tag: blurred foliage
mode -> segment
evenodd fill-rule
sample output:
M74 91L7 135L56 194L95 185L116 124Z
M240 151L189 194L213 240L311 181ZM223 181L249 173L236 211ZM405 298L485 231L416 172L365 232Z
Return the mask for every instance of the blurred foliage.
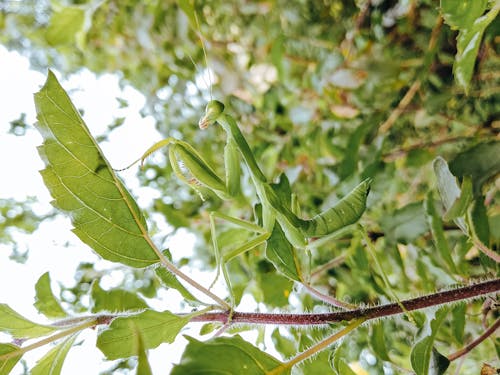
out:
M311 216L334 203L364 177L374 178L367 211L363 219L394 292L401 299L429 292L454 283L498 275L498 267L480 254L453 222L436 222L443 208L437 202L426 211L436 183L430 162L439 155L450 162L451 173L460 178L472 175L476 206L482 228L481 240L496 252L500 243L499 174L500 89L499 19L493 17L477 42L477 58L464 63L471 75L470 82L455 81L457 40L473 19L499 8L493 1L483 1L475 16L442 17L443 11L434 0L321 1L277 0L247 2L135 0L51 1L24 0L0 2L0 43L29 57L34 69L56 68L68 76L86 68L97 74L111 71L142 92L147 99L143 114L154 116L159 132L187 140L223 175L223 133L213 129L201 133L196 125L210 96L224 101L228 111L238 122L269 180L285 171L299 200L304 215ZM255 217L250 198L225 203L210 193L205 201L175 178L169 165L147 164L140 181L162 192L152 207L142 209L163 214L175 229L188 228L200 238L191 265L212 270L216 262L211 250L208 211L216 210L247 220ZM310 264L313 284L341 298L368 305L393 298L356 233L313 249ZM404 317L361 328L330 355L322 354L303 364L302 373L323 372L324 366L344 366L333 358L341 356L346 363L359 362L370 374L377 374L394 364L393 374L401 367L410 368L410 347L423 323L417 328ZM301 310L314 311L323 304L293 288L292 282L279 274L265 258L262 249L255 249L229 264L236 294L248 293L270 308L290 309L289 294L295 295ZM432 339L440 353L451 353L482 333L480 301L454 306ZM37 223L27 203L1 200L0 242L10 241L9 226L33 232ZM78 271L75 287L62 289L63 303L72 305L75 313L90 308L81 302L103 275L87 263ZM153 298L161 283L151 270L127 270L121 288ZM326 332L290 329L288 338L273 334L277 350L285 355L308 347ZM461 373L476 373L483 360L498 364L492 340L485 342L464 358ZM441 228L451 257L444 262L428 222ZM222 244L242 235L218 224ZM22 115L10 130L22 136L25 121ZM243 191L249 197L252 190L248 174L242 175ZM328 269L328 262L341 255L341 263ZM444 0L445 14L454 7Z

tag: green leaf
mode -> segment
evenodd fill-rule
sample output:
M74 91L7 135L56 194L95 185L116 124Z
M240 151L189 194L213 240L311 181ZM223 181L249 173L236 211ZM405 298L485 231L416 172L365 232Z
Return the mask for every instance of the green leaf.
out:
M8 375L10 372L21 358L23 354L20 354L7 359L0 359L0 375ZM12 344L4 343L0 343L0 357L3 355L20 350L18 346Z
M442 375L449 365L449 360L438 352L434 347L434 342L436 335L448 312L448 308L446 307L437 310L433 319L428 318L423 331L423 338L416 342L412 349L410 357L412 367L415 371L417 375Z
M282 229L278 222L276 222L271 235L267 241L266 252L266 256L273 264L279 272L291 279L299 282L302 280L298 266L298 262L294 248L286 238Z
M461 192L460 196L448 209L443 216L443 220L447 221L454 220L465 215L469 206L472 201L473 197L472 186L472 180L469 175L464 177L461 187Z
M74 334L65 340L60 343L52 349L42 358L38 360L36 365L31 370L30 374L35 375L57 375L61 373L61 370L68 352L72 346L78 334Z
M45 37L49 45L55 46L71 44L75 42L77 34L83 30L85 18L85 10L80 7L72 6L70 7L65 7L60 10L54 12L51 17L50 21L45 33Z
M437 185L445 211L448 212L456 203L456 202L461 200L461 191L457 183L455 176L449 170L447 162L443 158L439 157L433 161L433 166L437 179ZM465 233L467 231L463 218L456 218L455 222Z
M482 16L487 6L488 0L441 0L440 5L443 17L446 23L454 29L461 29L466 28L473 24L478 17Z
M113 320L108 328L100 333L97 340L97 346L105 355L108 360L130 357L137 354L137 333L141 333L145 349L155 348L162 343L172 343L175 339L179 332L190 320L190 315L182 316L178 316L168 311L160 312L148 310L139 314L126 317L119 317Z
M92 310L93 313L105 310L108 311L118 312L144 309L149 307L146 302L135 293L121 289L114 289L107 291L104 290L100 287L98 282L94 282L92 286L91 293L93 303Z
M427 219L435 245L441 257L451 271L457 273L455 264L451 255L451 250L447 240L444 233L443 224L439 216L434 203L435 202L433 193L431 190L428 194L424 204L427 216Z
M50 283L50 277L48 271L39 278L35 286L36 293L34 306L39 312L49 318L63 318L68 316L67 312L60 306L58 299L54 295L51 288Z
M196 374L214 375L221 374L234 374L236 368L238 374L243 374L254 375L265 374L271 370L283 365L281 362L247 342L237 335L232 337L221 337L204 342L199 341L191 337L186 337L189 342L182 356L180 363L175 365L171 373L173 375ZM279 374L290 374L290 369L285 369Z
M500 173L500 141L494 141L481 143L457 155L449 164L450 169L453 174L458 177L462 177L471 176L472 179L474 195L477 196L481 195L481 188L486 181Z
M374 352L381 360L386 361L390 361L385 339L384 334L384 321L380 321L375 323L370 326L371 332L369 338L370 344Z
M49 326L37 324L25 318L16 312L7 305L5 304L0 304L0 331L8 333L16 338L33 338L47 335L57 329L57 328Z
M479 18L472 24L460 30L457 40L457 52L453 68L454 75L457 82L467 93L473 73L474 67L484 31L489 24L495 19L500 9L500 4L497 2L495 6L487 13L483 16Z
M453 307L452 312L452 323L451 325L453 334L455 338L459 344L463 344L465 324L466 320L466 311L467 307L466 303L463 302Z
M337 361L336 365L337 365L336 369L337 369L339 375L357 375L356 372L353 371L346 361L342 358L341 358Z
M76 109L52 72L49 72L46 83L35 96L38 122L37 127L44 139L44 144L38 148L46 167L41 173L45 183L54 198L53 205L70 215L76 235L105 259L134 267L145 267L158 262L158 256L148 234L145 220L134 201L119 178L115 175Z

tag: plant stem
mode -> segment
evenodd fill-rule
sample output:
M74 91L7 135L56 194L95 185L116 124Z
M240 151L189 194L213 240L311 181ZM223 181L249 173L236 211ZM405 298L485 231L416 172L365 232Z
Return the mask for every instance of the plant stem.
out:
M330 313L310 314L293 314L233 312L231 320L234 323L264 324L285 325L323 325L336 322L347 321L355 319L364 319L369 320L403 313L407 311L412 311L434 306L476 297L500 291L500 278L475 284L431 294L395 303L347 311L342 311ZM228 312L215 312L199 316L192 319L193 322L212 322L217 321L225 323L228 318Z
M62 338L91 327L95 326L100 323L98 318L93 318L95 319L88 320L81 324L59 332L53 335L36 342L25 347L20 347L18 350L6 353L7 354L0 355L0 361L6 360L15 357L20 356L29 351L35 349Z
M344 302L343 302L333 297L320 292L320 291L316 289L310 285L305 283L300 284L313 296L314 296L322 301L345 310L351 310L356 308L358 306Z
M499 318L480 336L468 344L463 348L456 352L448 356L448 360L451 361L455 360L468 353L469 352L483 341L497 330L500 325L500 318Z

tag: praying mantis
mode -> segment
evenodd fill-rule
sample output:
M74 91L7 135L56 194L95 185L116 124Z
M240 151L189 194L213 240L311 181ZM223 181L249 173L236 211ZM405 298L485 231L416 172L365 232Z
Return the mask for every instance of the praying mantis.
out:
M212 100L206 106L205 113L199 121L199 126L202 130L214 125L220 125L226 133L226 143L224 151L225 179L221 178L197 150L186 142L170 137L158 142L149 148L138 161L142 162L151 154L165 146L169 146L169 159L174 172L181 180L190 185L200 193L197 186L201 185L211 190L224 200L230 199L238 194L240 182L240 157L247 168L262 208L262 226L217 212L211 212L210 219L212 240L217 262L217 278L221 269L232 297L230 279L225 269L224 265L235 257L267 241L273 238L272 244L281 248L274 250L279 258L286 258L294 248L306 249L311 238L326 236L358 221L366 208L366 202L370 187L370 179L364 180L334 206L308 220L298 216L292 206L292 195L288 181L283 173L278 184L269 183L258 164L250 147L233 117L225 113L224 106L220 101ZM223 255L219 251L215 229L215 217L220 218L257 233L256 237ZM296 267L286 263L290 261L282 260L277 268L289 278L302 282L302 277ZM180 162L184 167L184 171L179 167Z

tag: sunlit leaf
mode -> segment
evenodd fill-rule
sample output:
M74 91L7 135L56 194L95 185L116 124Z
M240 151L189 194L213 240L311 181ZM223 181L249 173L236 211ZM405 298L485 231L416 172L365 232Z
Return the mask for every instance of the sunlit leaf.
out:
M202 373L207 375L226 374L233 374L236 368L239 374L245 374L252 375L265 374L269 371L282 365L281 362L237 336L232 337L221 337L204 342L199 341L191 337L187 337L189 343L186 348L179 364L175 365L171 373L173 375L195 374ZM291 370L287 369L280 373L284 375L289 374Z
M273 264L279 272L293 280L297 281L301 281L301 277L298 265L298 260L296 256L294 248L286 238L282 230L280 225L276 222L271 235L267 240L266 251L266 256Z
M100 333L97 340L97 346L105 355L109 359L125 358L130 356L137 355L137 331L142 335L144 349L150 349L155 348L162 343L170 343L174 341L179 332L190 320L190 315L178 316L168 311L160 312L148 310L139 314L126 317L119 317L113 320L109 327Z
M104 258L134 267L144 267L158 262L158 257L148 236L145 221L134 200L128 192L119 178L115 175L76 109L52 72L49 73L46 83L39 92L35 94L38 123L37 127L44 139L44 144L38 148L47 168L41 172L45 183L54 198L54 205L69 214L72 220L75 234Z
M50 284L50 277L48 271L40 277L35 286L36 293L34 306L36 307L38 311L44 315L49 318L62 318L67 316L67 313L61 306L58 299L53 294Z
M13 337L20 338L33 338L47 335L56 330L57 328L45 325L41 325L33 322L25 318L16 312L7 305L5 304L0 304L0 331L11 334Z
M135 293L121 289L113 289L106 291L100 287L98 282L94 282L91 291L91 295L93 304L92 308L92 312L98 312L103 310L117 312L144 309L148 307L145 301Z
M22 355L20 354L7 359L0 359L0 375L5 375L10 374L10 372L19 360L21 359ZM20 349L18 346L12 344L4 343L0 343L0 357L3 355L14 352Z
M30 374L35 375L58 375L60 374L65 360L68 352L72 346L77 336L76 334L66 339L50 350L47 354L37 361L36 365L32 368Z

